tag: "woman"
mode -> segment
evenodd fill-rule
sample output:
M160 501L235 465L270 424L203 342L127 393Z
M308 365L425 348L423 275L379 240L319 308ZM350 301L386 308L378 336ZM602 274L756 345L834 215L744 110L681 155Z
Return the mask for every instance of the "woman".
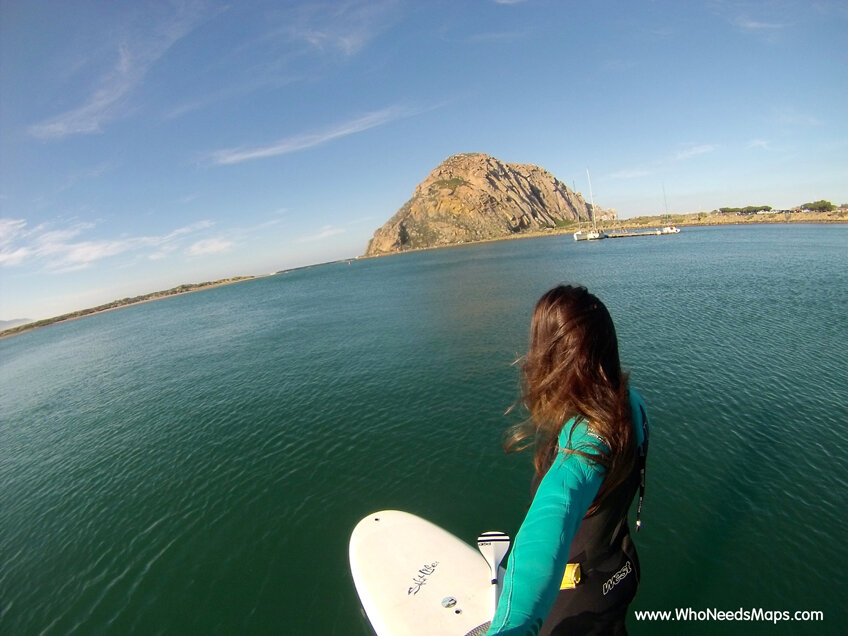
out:
M615 328L606 307L583 287L559 286L546 293L537 304L532 318L529 351L522 365L522 400L531 418L508 432L506 447L509 452L533 446L535 470L533 502L516 536L509 559L499 604L488 634L624 634L627 608L635 595L640 573L637 555L629 533L627 512L638 489L641 510L647 442L647 420L643 399L628 386L628 377L621 371Z

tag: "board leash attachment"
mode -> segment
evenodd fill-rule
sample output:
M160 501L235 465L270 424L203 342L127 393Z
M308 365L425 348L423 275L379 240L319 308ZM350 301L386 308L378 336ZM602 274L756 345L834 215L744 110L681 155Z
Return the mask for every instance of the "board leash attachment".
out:
M500 593L500 589L498 584L499 574L499 567L510 546L510 537L503 532L495 531L485 532L478 537L477 542L478 548L481 553L490 567L492 590L492 616L494 616Z

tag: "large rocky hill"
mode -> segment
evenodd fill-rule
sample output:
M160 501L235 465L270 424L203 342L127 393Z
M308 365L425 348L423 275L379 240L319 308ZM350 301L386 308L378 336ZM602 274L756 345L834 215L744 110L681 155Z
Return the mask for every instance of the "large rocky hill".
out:
M369 256L491 239L562 226L570 222L590 219L590 207L580 194L570 189L544 169L534 165L506 163L485 154L457 154L446 159L416 188L411 199L387 222L377 230L368 245L365 255ZM597 218L615 218L615 211L597 209Z

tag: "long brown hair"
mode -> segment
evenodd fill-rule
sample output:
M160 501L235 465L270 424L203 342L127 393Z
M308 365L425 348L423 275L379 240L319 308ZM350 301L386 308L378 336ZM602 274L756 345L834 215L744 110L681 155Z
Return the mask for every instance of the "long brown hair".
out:
M527 407L530 418L507 431L505 449L511 452L534 446L534 466L539 477L543 476L560 451L578 453L606 470L602 486L587 514L595 512L605 496L626 479L635 460L635 449L631 421L627 375L621 369L615 329L607 307L584 287L558 286L544 294L535 307L531 323L529 350L521 363L522 391L519 403ZM563 426L573 418L576 422L585 421L592 431L602 437L610 449L609 454L596 445L594 453L559 448L558 439Z

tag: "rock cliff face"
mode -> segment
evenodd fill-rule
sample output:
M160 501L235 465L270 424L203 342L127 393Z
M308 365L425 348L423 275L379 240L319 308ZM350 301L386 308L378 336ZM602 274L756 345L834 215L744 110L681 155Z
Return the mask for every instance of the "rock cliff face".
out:
M364 255L371 256L409 250L501 238L520 233L558 227L566 223L590 218L590 207L580 194L571 190L545 170L537 166L522 164L509 164L484 154L459 154L447 158L416 188L412 197L389 221L376 231ZM596 210L596 219L615 218L615 210Z

